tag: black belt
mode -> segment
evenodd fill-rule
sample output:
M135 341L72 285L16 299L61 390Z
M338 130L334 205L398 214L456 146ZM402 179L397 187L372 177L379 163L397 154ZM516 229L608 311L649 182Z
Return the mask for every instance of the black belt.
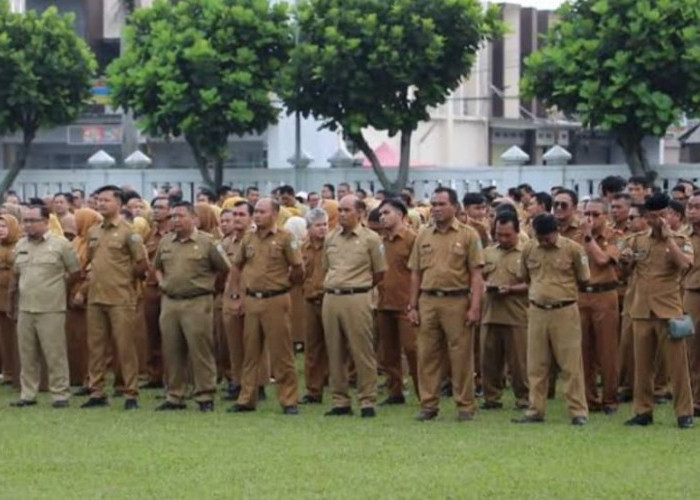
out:
M330 288L325 290L325 294L336 295L347 295L367 293L367 292L371 291L372 287L360 287L356 288Z
M566 301L557 303L547 304L539 304L531 300L530 304L536 307L541 309L548 310L559 309L570 305L575 304L575 301Z
M285 294L289 292L289 289L284 289L272 291L253 291L247 288L246 293L249 297L254 297L260 299L264 299L273 297Z
M693 289L685 289L686 292L700 293L700 288L695 288Z
M185 300L192 299L208 295L212 295L213 292L202 291L197 293L187 294L166 294L167 297L172 300Z
M471 290L470 288L462 288L464 289L452 290L437 290L433 289L429 290L421 290L421 293L429 296L436 297L442 297L461 296L469 294Z
M619 287L619 283L607 283L605 284L598 284L584 285L579 287L579 291L585 293L597 293L610 291L615 290Z

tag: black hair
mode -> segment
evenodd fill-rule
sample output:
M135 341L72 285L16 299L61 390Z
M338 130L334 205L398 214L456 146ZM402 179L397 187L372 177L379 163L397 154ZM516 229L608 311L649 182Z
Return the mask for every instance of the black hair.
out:
M524 191L531 195L535 194L535 192L531 185L527 183L523 183L517 186L517 191Z
M650 184L649 179L645 176L633 176L628 179L628 184L635 184L643 186L645 188L649 188Z
M545 236L554 233L558 231L558 227L557 222L555 218L552 214L547 213L543 213L536 216L533 220L532 225L535 232L537 236Z
M329 190L335 198L335 186L332 184L323 184L323 187L329 189Z
M31 197L33 198L29 198L28 202L30 206L46 206L46 204L43 199L36 197Z
M380 215L379 208L374 208L376 209L371 210L368 215L368 222L376 223L380 222Z
M250 216L252 216L254 212L254 208L251 204L244 200L239 200L238 202L234 203L234 207L239 207L244 205L247 206L248 212Z
M30 210L34 209L39 210L40 216L42 220L47 220L50 218L50 214L51 212L48 206L44 204L35 204L33 203L29 205L28 209Z
M247 197L249 195L251 191L255 191L260 192L259 188L255 186L249 186L248 188L247 186L245 193Z
M289 185L283 185L278 188L277 189L279 195L288 195L295 196L295 191L293 187Z
M204 187L200 187L199 190L198 197L199 195L203 195L208 198L209 203L213 203L217 200L217 196L211 189Z
M387 198L381 202L378 208L380 210L384 205L388 205L392 207L401 212L403 216L406 216L408 212L406 205L404 204L402 200L395 198Z
M458 198L457 194L455 190L451 188L440 186L435 189L433 193L434 194L447 193L449 201L452 205L458 206L459 204Z
M93 194L95 195L99 195L105 192L111 192L115 198L119 201L120 205L124 203L123 194L123 190L119 187L115 185L106 185L97 189Z
M184 201L180 201L174 202L171 207L173 209L181 207L185 207L190 215L195 215L196 213L193 204L188 201Z
M621 192L623 193L618 193L614 195L613 199L616 200L624 200L628 203L631 203L631 196L627 193Z
M604 178L600 183L600 189L603 196L610 194L617 193L621 193L625 189L627 185L627 181L623 177L611 175Z
M495 216L494 227L498 224L503 224L512 223L514 229L516 233L520 233L520 225L518 217L516 212L512 212L507 210L503 210Z
M225 195L229 192L233 191L232 190L231 186L225 185L218 188L217 187L216 194L217 198L220 198Z
M630 211L632 208L637 209L637 210L641 216L645 215L648 211L644 204L642 203L632 203L630 207Z
M122 195L122 199L124 204L128 203L131 199L141 199L141 198L140 194L135 191L131 190L127 191L124 191Z
M464 195L462 202L465 208L469 206L476 205L482 205L486 203L486 198L483 194L474 192L469 192Z
M534 196L538 204L544 206L546 212L551 212L553 203L553 198L549 193L543 192L537 192Z
M157 201L162 200L163 200L169 203L168 204L170 207L170 197L162 195L161 196L157 196L152 199L151 202L151 207L153 207Z
M572 201L574 208L578 205L579 200L578 196L576 192L572 190L564 188L563 188L558 192L557 192L556 196L563 194L565 194L569 196Z
M684 194L685 194L685 188L682 184L678 184L672 188L671 191L672 192L680 192Z
M669 203L668 208L675 212L680 216L681 220L685 220L685 208L684 204L679 201L675 200L670 200Z
M56 194L55 194L53 198L55 199L56 197L63 196L68 203L71 204L74 202L74 197L72 193L66 192L60 192Z
M654 193L646 199L644 203L644 207L649 211L657 211L662 210L668 207L670 200L668 196L664 193Z

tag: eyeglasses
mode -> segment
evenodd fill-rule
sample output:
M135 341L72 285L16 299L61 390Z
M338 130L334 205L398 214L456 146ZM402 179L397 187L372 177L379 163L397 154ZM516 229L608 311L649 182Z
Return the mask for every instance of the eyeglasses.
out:
M569 209L569 203L565 202L554 202L553 204L554 208L560 208L566 210L568 207Z
M582 214L587 217L597 218L601 216L602 214L599 212L593 212L587 211Z

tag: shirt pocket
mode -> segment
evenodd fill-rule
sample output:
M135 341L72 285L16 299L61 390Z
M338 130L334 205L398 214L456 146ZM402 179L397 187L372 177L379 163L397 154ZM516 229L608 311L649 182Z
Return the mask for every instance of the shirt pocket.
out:
M483 268L483 275L486 277L490 276L496 269L496 263L492 261L486 261Z
M422 246L418 248L419 262L419 269L422 270L433 266L435 258L435 252L432 246Z
M15 266L19 268L23 268L27 266L29 263L29 256L26 254L18 254L15 259Z
M451 267L458 268L464 266L467 259L467 250L462 243L457 242L453 244L450 248L449 257L449 262Z

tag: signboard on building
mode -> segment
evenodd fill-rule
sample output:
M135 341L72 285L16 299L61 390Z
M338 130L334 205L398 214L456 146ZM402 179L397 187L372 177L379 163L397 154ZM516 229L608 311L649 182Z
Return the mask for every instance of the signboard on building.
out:
M122 129L120 125L77 125L67 127L68 134L67 143L71 145L100 145L121 144L122 140Z

